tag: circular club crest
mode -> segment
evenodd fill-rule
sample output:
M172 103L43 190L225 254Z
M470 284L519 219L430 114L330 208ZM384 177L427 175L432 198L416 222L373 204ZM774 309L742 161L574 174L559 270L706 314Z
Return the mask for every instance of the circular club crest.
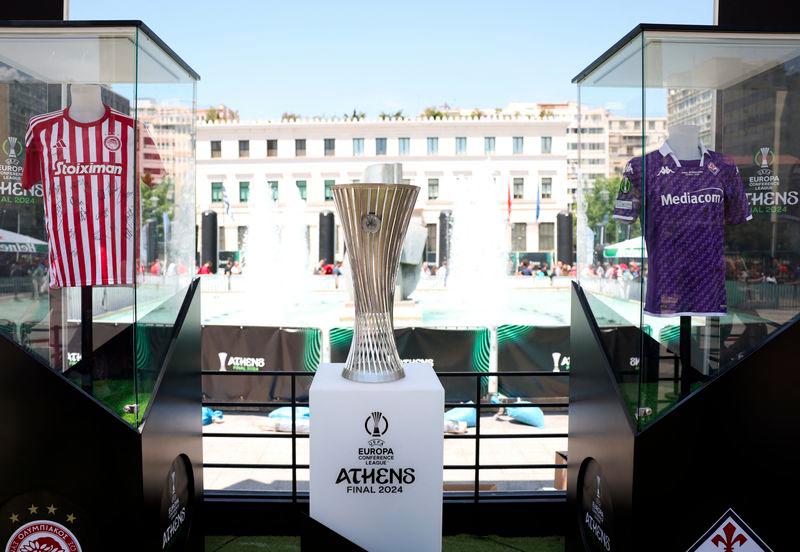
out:
M68 529L55 521L47 520L35 520L27 523L19 527L11 536L4 552L81 552L81 547L75 535Z
M118 151L121 146L121 142L120 138L115 135L107 135L104 139L104 147L110 151Z
M381 226L381 218L374 213L368 213L362 217L361 222L361 226L364 231L368 233L377 233Z

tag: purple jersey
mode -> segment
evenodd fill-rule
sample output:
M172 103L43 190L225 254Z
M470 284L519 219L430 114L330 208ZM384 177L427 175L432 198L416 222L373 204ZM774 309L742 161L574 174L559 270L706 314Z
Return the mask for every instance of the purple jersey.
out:
M632 159L625 168L614 210L614 218L631 224L639 216L644 195L643 225L648 254L645 312L657 316L698 315L712 316L726 314L724 239L724 225L742 223L752 218L743 183L735 163L721 154L707 149L700 142L701 160L679 160L665 142L660 149Z

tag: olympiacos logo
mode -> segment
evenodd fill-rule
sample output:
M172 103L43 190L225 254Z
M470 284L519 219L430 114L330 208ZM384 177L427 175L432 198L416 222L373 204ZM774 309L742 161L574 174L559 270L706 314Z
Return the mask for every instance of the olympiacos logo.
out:
M121 146L121 141L119 137L115 135L111 134L104 137L104 147L110 151L115 152L119 150Z
M75 535L68 529L55 521L47 520L36 520L23 525L14 532L9 540L5 549L6 552L81 552L81 547Z

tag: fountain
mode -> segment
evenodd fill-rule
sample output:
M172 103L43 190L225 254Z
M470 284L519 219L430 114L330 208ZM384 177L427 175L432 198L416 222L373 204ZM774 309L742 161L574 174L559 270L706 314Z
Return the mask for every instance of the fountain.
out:
M487 165L470 177L459 177L456 182L460 192L454 194L453 221L450 255L448 262L447 291L448 301L456 311L463 311L462 320L465 325L494 325L500 321L506 306L508 280L507 275L507 225L503 211L499 208L502 186L497 175L491 173ZM469 309L465 311L465 298L469 298Z
M279 211L268 186L255 186L250 195L251 218L244 244L244 255L243 286L248 295L256 293L269 298L270 309L282 312L300 302L304 293L309 289L308 282L310 276L306 230L304 219L305 205L296 187L291 183L284 183L280 190L280 197L285 198L283 209Z

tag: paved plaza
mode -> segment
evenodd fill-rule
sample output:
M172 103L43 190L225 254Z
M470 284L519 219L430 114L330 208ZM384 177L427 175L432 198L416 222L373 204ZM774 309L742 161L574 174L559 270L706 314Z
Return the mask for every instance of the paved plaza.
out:
M204 440L204 463L268 464L291 464L291 438L270 438L262 439L249 437L217 438L206 436ZM515 464L554 464L555 451L566 451L567 438L506 439L481 439L480 452L480 465ZM265 491L291 491L291 469L253 469L207 468L204 473L206 490ZM480 489L488 491L522 491L553 490L555 470L551 469L518 469L502 470L480 469ZM497 419L491 414L481 416L481 434L520 434L567 433L567 412L545 413L545 426L541 429L513 422L503 416ZM264 413L225 413L223 423L206 426L203 431L207 435L222 433L277 434L271 428L270 421ZM444 465L470 465L475 463L475 439L445 439ZM451 469L444 472L445 487L449 490L471 491L474 487L474 471L469 469ZM297 439L297 464L309 464L308 438ZM308 470L297 470L298 490L308 491ZM469 433L474 434L474 429L468 429Z

